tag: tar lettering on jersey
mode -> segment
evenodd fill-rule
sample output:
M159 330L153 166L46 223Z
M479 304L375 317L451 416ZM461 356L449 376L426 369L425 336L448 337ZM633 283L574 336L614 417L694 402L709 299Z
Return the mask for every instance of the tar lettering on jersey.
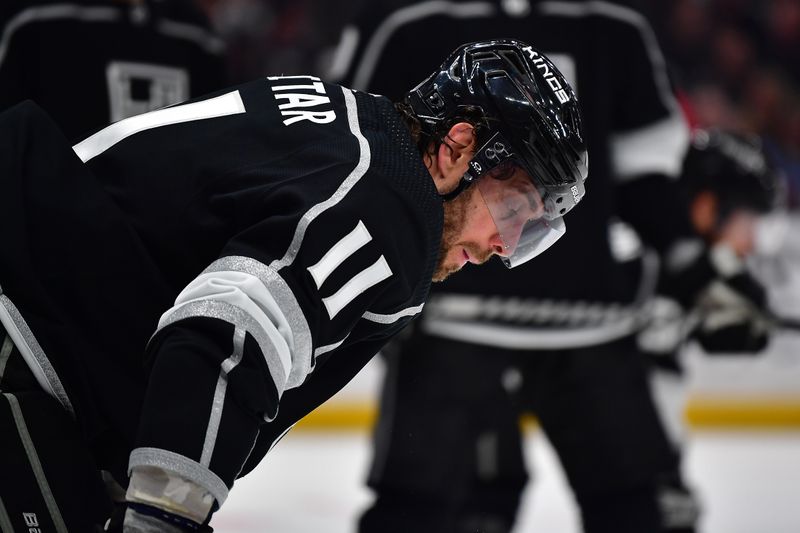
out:
M282 122L287 126L306 120L318 124L326 124L334 121L336 117L335 111L330 108L330 99L326 94L324 85L319 78L312 76L274 76L267 79L279 82L272 85L274 95L279 104L279 109L283 117L288 117Z
M559 102L563 104L567 102L570 98L567 92L559 80L553 73L550 66L542 57L542 56L531 47L527 46L522 49L527 52L530 58L541 72L550 87L559 100Z

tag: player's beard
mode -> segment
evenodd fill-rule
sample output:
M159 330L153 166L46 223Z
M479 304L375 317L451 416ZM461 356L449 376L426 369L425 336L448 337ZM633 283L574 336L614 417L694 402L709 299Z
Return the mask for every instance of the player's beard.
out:
M491 252L481 250L476 244L469 242L459 243L459 239L463 230L466 225L473 195L478 194L477 188L471 187L452 200L444 203L444 216L442 236L437 264L432 277L433 282L441 282L462 267L462 263L446 263L450 250L457 246L465 247L475 262L482 263L491 258Z

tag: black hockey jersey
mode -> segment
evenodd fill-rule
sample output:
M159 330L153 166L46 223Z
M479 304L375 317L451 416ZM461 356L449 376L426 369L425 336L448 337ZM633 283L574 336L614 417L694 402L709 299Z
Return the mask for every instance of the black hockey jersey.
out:
M25 99L32 99L51 116L71 140L77 140L115 121L205 94L225 86L224 42L213 34L205 17L189 0L124 2L104 0L4 0L0 5L0 111Z
M437 258L442 228L442 203L405 125L388 100L301 76L265 78L193 101L117 122L69 149L59 150L59 136L36 106L23 104L0 116L3 145L14 157L0 157L0 316L42 385L74 413L97 453L99 463L122 481L127 468L139 465L164 466L207 488L221 505L248 458L248 470L291 425L346 384L373 355L423 307Z
M576 89L590 158L586 197L568 220L566 235L537 260L507 272L498 260L477 269L468 267L456 277L435 286L424 318L428 332L464 341L515 348L559 348L599 344L631 333L641 326L642 306L655 285L654 263L635 249L636 235L624 229L632 227L645 243L663 252L678 239L691 234L688 218L671 180L678 175L689 134L670 85L657 41L644 15L615 1L499 1L407 2L389 11L371 3L353 25L345 29L329 73L357 88L401 99L404 89L422 80L440 57L464 42L493 38L514 38L531 43L549 56ZM647 261L632 260L634 253Z

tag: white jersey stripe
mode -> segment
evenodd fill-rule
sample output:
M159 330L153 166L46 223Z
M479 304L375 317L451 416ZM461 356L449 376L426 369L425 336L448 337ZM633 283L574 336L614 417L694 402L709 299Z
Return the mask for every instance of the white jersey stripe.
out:
M467 18L486 17L496 12L496 8L491 2L468 2L464 3L441 0L434 0L421 3L400 9L393 13L382 22L364 48L365 52L353 79L352 87L363 91L368 87L380 57L386 44L394 32L400 27L413 21L436 15L443 15L455 18ZM345 41L344 45L350 44Z
M373 239L361 219L355 228L332 247L323 257L319 262L308 268L315 282L318 289L319 289L332 272L349 257Z
M671 114L663 120L640 129L613 136L611 144L612 148L612 159L615 177L622 181L651 173L659 173L674 177L679 174L681 162L689 141L688 127L673 92L667 75L666 62L660 49L654 32L645 17L636 11L626 7L599 0L578 3L555 1L545 1L536 6L541 14L568 17L580 17L594 15L599 15L622 21L635 27L639 31L653 67L653 75L662 103Z
M113 7L91 7L69 4L57 4L55 5L29 8L20 12L7 23L0 38L0 66L5 59L10 42L15 32L25 25L33 22L60 19L74 19L92 22L106 22L121 19L121 14L119 10Z
M349 89L343 87L342 89L347 110L348 123L352 134L356 137L360 151L359 160L355 167L330 198L314 206L305 213L298 224L293 238L285 255L279 260L274 260L269 267L276 271L292 264L299 250L308 227L313 220L326 210L338 204L364 175L369 168L371 160L371 154L369 143L360 131L358 116L358 110L354 93Z
M72 147L82 161L86 162L99 155L119 142L136 133L147 130L168 125L244 113L246 109L238 91L233 91L216 97L191 103L161 109L122 120L107 127Z
M228 382L228 374L242 361L244 349L244 344L246 337L246 332L243 328L236 327L234 331L232 353L221 365L212 405L203 448L201 455L200 464L208 468L212 457L216 442L223 411Z
M172 37L191 41L202 48L209 53L219 55L223 53L226 47L224 40L218 37L203 27L167 19L157 21L156 28L161 34Z
M359 273L350 280L338 291L333 295L322 300L332 320L338 312L359 295L371 287L391 276L392 272L382 254L379 259L369 267Z
M7 22L0 38L0 66L5 59L11 40L16 32L25 25L38 22L62 19L71 19L86 22L97 22L101 23L121 20L128 10L120 7L88 6L73 4L53 4L55 5L28 8L20 12ZM207 52L219 55L224 51L225 47L224 41L202 26L196 26L188 23L164 19L157 22L156 30L166 36L191 41L205 49Z

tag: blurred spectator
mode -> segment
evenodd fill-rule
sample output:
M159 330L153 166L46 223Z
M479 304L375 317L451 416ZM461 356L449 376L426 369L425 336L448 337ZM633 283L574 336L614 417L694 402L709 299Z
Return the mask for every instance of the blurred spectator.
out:
M717 127L744 134L762 135L767 150L788 177L790 207L797 208L800 194L800 94L800 0L678 0L671 2L650 1L654 21L675 81L685 97L684 102L694 125L701 127Z
M266 74L278 74L291 75L317 73L321 50L332 47L338 39L341 29L363 0L314 2L310 0L198 0L209 15L216 30L227 42L229 49L229 75L234 82L247 81Z

